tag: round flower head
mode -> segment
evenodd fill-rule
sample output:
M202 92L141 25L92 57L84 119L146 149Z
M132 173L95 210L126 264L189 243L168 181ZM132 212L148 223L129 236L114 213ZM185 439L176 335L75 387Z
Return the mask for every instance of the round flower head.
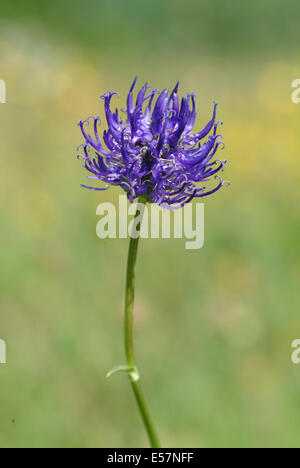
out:
M90 172L89 178L102 182L106 185L101 187L82 186L94 190L105 190L111 186L120 186L126 193L131 203L138 197L143 196L150 202L172 209L184 206L193 199L209 195L220 189L224 183L217 174L223 169L226 162L214 158L219 147L224 145L218 132L218 125L223 122L216 122L217 103L214 106L213 117L201 132L192 133L196 117L195 94L190 94L179 102L178 93L178 82L170 94L167 88L160 93L146 84L139 91L134 105L133 92L137 80L136 76L127 97L126 120L121 119L117 108L113 114L110 107L112 98L117 93L110 92L100 96L104 101L108 129L103 132L102 142L100 138L98 128L101 122L99 117L91 117L79 123L85 141L83 145L84 155L79 155L84 161L84 166ZM212 189L208 189L203 185L212 178L216 178L216 184ZM92 131L88 131L87 126L92 126Z

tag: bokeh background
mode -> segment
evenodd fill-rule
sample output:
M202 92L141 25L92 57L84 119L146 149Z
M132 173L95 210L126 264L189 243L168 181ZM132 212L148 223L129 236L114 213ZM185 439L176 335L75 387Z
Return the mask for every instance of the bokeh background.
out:
M136 316L136 351L146 394L163 443L167 447L298 447L300 438L300 368L291 363L291 342L300 336L299 297L299 230L300 106L291 103L292 81L300 77L299 23L300 7L299 0L254 0L245 3L238 0L148 0L117 0L15 1L1 4L0 37L0 78L7 82L7 104L0 104L0 213L1 217L0 306L0 337L7 342L7 365L0 365L0 447L138 447L148 444L126 377L120 374L106 381L105 374L113 365L124 363L122 317L127 240L100 240L95 236L96 206L102 201L117 201L118 188L102 194L80 189L86 175L76 157L76 146L82 142L77 121L92 114L103 114L100 93L113 89L121 92L121 105L134 75L160 89L181 81L181 93L194 91L198 98L198 127L210 120L213 100L219 102L219 116L224 122L225 151L222 156L230 160L224 177L233 183L206 201L206 244L201 251L185 251L184 240L143 240L138 265Z

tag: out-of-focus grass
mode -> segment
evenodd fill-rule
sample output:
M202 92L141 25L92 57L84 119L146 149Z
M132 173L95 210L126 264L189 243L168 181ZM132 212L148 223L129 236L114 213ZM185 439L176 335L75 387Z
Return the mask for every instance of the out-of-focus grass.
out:
M109 59L99 64L70 49L53 47L43 39L35 41L15 28L13 35L9 28L0 41L1 63L8 89L7 104L0 106L1 198L0 338L6 339L8 364L0 367L0 447L107 447L144 445L146 440L126 378L120 375L105 381L105 373L114 365L123 362L122 315L127 241L100 241L95 234L97 203L116 199L119 192L115 189L101 195L79 188L86 175L75 158L77 144L82 143L76 121L93 113L103 115L98 96L107 89L118 89L124 95L135 72L158 88L172 85L178 77L182 83L182 92L193 91L198 95L198 127L209 119L213 98L220 103L219 116L225 123L223 131L227 147L222 156L229 159L225 177L232 181L231 187L206 200L206 245L199 253L184 250L184 241L145 241L141 243L137 282L136 349L146 393L165 446L227 447L298 446L300 434L299 413L299 369L290 363L290 343L300 335L299 302L299 201L300 107L290 104L291 82L297 75L297 62L268 61L256 67L251 64L242 67L219 58L190 62L171 60L168 68L158 69L148 63L137 69L123 69L124 75L111 73Z
M237 56L242 60L251 57L257 59L272 55L287 57L298 52L299 31L298 22L300 8L298 0L271 0L244 2L237 0L188 0L184 2L177 0L151 0L144 2L137 0L89 0L83 5L80 0L53 0L49 2L36 2L36 0L14 0L14 2L5 2L1 8L1 19L3 24L7 21L20 23L28 32L35 28L58 43L71 43L81 48L85 55L96 54L104 54L110 57L110 62L123 61L128 64L134 56L138 55L143 64L158 55L162 56L168 65L175 56L178 62L182 56L194 57L194 53L204 55L211 54Z

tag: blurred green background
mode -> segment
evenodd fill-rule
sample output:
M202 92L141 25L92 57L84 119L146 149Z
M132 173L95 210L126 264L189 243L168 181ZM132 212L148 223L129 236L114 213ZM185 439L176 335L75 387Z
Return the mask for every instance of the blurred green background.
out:
M220 103L219 116L225 123L223 131L227 147L222 157L229 160L225 176L233 184L206 200L206 244L201 251L185 251L184 240L150 240L141 242L137 282L136 325L136 351L144 387L164 447L298 447L300 438L300 368L291 363L291 342L300 336L299 297L299 230L300 106L291 103L291 81L300 77L299 23L300 1L255 0L251 2L211 0L161 1L116 0L58 1L15 0L1 5L0 36L0 78L7 82L7 105L0 104L1 237L0 292L0 337L7 342L7 365L0 365L0 447L136 447L148 445L126 377L118 375L106 381L105 374L113 365L124 363L122 317L127 240L100 240L96 237L96 207L100 202L116 200L120 192L116 188L102 194L80 189L86 175L76 157L76 146L82 142L77 121L92 114L103 116L99 94L112 89L120 91L122 104L134 74L158 88L172 87L179 78L182 93L194 91L197 97L199 129L210 118L213 99Z

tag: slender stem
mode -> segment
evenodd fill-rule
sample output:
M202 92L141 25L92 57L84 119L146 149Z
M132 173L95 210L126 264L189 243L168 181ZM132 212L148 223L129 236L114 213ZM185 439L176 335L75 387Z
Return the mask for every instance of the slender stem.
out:
M129 377L139 410L147 432L152 448L159 448L160 446L159 440L150 417L150 416L141 388L139 381L139 375L136 366L133 347L134 300L135 290L135 271L140 234L141 220L136 227L137 238L131 237L129 249L127 271L126 297L125 314L125 346L127 365L134 370L129 373ZM136 215L136 222L139 215L142 219L143 211L138 209ZM145 203L144 199L139 199L139 203Z

